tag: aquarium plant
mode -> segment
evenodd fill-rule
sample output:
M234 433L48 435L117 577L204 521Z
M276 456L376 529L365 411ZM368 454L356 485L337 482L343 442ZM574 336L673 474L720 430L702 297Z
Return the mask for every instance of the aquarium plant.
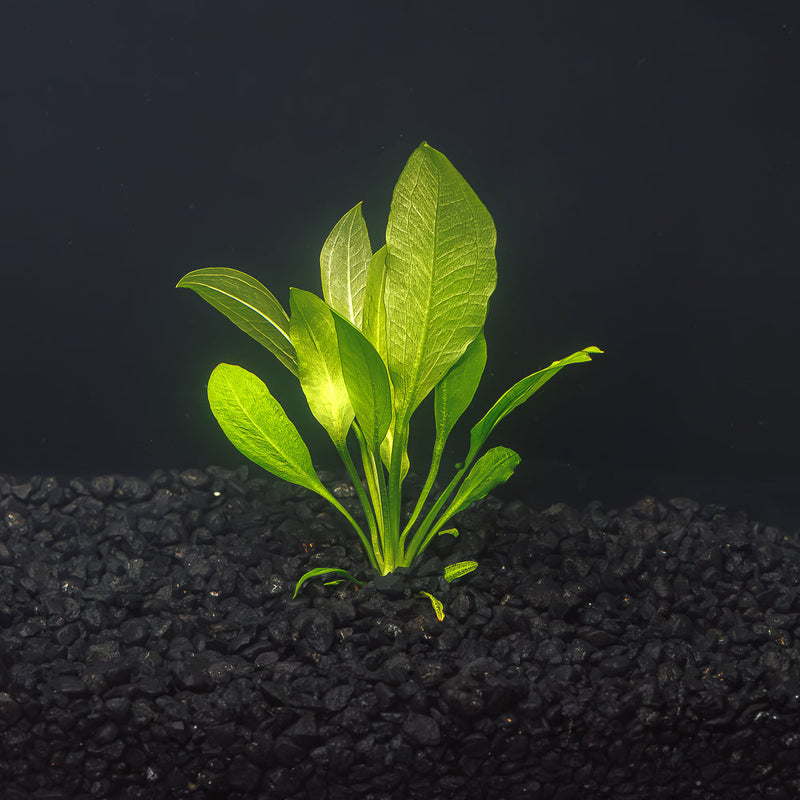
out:
M567 365L590 361L598 347L586 347L516 382L471 428L468 451L445 488L431 496L450 432L472 401L488 359L484 328L489 299L496 285L495 228L491 216L472 188L442 153L423 142L411 155L394 188L384 245L373 253L360 202L339 220L323 245L320 258L322 297L296 287L289 290L289 314L259 281L236 269L217 267L197 269L184 276L176 286L192 289L268 350L298 379L313 415L324 428L345 465L364 511L359 521L319 480L308 448L296 428L264 383L244 368L222 362L213 370L207 386L211 410L227 437L242 454L272 474L321 495L343 516L359 537L372 569L383 575L414 566L436 535L459 535L452 518L508 479L520 461L518 453L498 445L480 453L494 427ZM428 475L412 510L403 517L402 489L409 468L408 445L413 413L432 391L436 433ZM326 575L362 583L344 569L316 568L298 578L294 595L308 578ZM478 564L469 560L446 566L444 576L449 581L472 571ZM442 604L429 595L439 616Z

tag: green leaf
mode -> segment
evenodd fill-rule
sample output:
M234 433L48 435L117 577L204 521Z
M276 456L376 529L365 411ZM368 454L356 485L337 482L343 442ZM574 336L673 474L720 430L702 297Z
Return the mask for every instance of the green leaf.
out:
M478 562L470 560L471 561L464 561L446 566L444 570L444 578L449 583L474 571L478 567Z
M395 187L386 234L387 245L385 298L387 322L387 363L395 391L394 401L400 424L406 424L414 410L459 358L484 325L488 301L496 285L495 229L490 215L473 190L444 155L423 142L412 154Z
M486 496L492 489L508 480L521 460L519 455L514 451L504 447L495 447L483 455L475 464L457 491L456 495L447 511L437 523L437 528L456 514L465 509L474 502Z
M595 346L590 346L563 359L553 362L549 367L532 374L516 383L506 392L502 396L472 429L470 439L470 449L466 459L468 463L474 458L490 433L500 420L524 402L564 367L571 364L591 361L591 354L604 352Z
M321 568L315 568L303 574L296 585L292 600L295 599L302 585L308 580L314 577L333 573L342 575L346 579L359 586L365 585L365 582L358 580L344 569L320 567ZM341 581L334 581L337 583Z
M386 246L384 245L373 255L368 268L367 281L364 297L363 308L362 331L385 361L386 357L386 312L384 299L386 274L385 270Z
M258 281L250 276L235 269L220 267L197 269L187 274L178 282L177 287L191 289L226 316L242 330L271 352L297 377L298 372L296 355L289 336L289 318L277 299Z
M343 447L355 413L344 381L336 331L331 311L322 299L309 292L292 287L290 294L291 321L290 326L291 341L297 353L300 382L313 415L321 424L337 447Z
M434 398L434 409L436 424L436 441L433 450L441 452L454 425L470 405L481 379L487 360L487 351L485 337L482 331L468 346L461 357L436 386Z
M335 312L332 315L338 340L342 371L352 407L370 450L375 451L384 439L392 420L391 389L386 366L373 346L359 330Z
M428 592L424 591L420 591L417 596L420 597L427 597L429 598L434 611L437 618L440 622L444 620L445 615L443 609L443 604L434 596Z
M362 311L363 297L367 282L367 272L372 253L367 229L359 203L338 222L324 243L320 256L322 288L325 301L336 311L358 328L362 328Z
M213 370L208 383L208 396L211 409L226 436L243 455L277 477L309 489L328 499L336 500L325 488L314 471L309 451L293 424L265 385L257 376L238 366L222 363Z

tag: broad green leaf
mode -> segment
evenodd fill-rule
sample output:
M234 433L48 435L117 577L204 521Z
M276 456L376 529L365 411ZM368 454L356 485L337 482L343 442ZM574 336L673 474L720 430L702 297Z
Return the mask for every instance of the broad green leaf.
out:
M394 403L398 413L398 424L407 424L414 410L459 358L484 325L488 301L496 285L495 229L490 215L473 190L444 155L423 142L412 154L394 189L386 235L387 246L385 299L387 322L387 363L395 391Z
M386 247L385 244L373 255L368 268L367 279L363 305L362 331L385 361L386 357L386 314L384 296L386 274L385 269Z
M437 526L444 524L445 521L487 495L492 489L508 480L521 460L519 455L514 451L504 447L496 447L491 449L478 460L460 486L452 502L445 515L437 522Z
M471 403L481 379L487 360L487 351L485 337L482 330L476 338L472 341L459 359L436 386L434 398L434 409L436 424L436 442L433 450L441 452L454 425Z
M592 354L604 352L595 346L590 346L563 359L553 362L549 367L532 374L516 383L506 392L502 396L472 429L470 439L470 449L466 459L468 463L474 458L490 433L500 420L524 402L551 378L567 365L590 361Z
M241 453L264 469L282 479L309 489L328 499L332 497L322 484L314 471L309 451L293 424L265 385L257 376L238 366L222 363L213 370L208 383L208 396L211 409L226 436Z
M313 415L321 424L337 447L345 446L347 434L354 418L354 411L343 376L336 331L331 311L323 300L312 293L292 287L290 291L290 302L291 316L290 331L292 343L297 353L300 382Z
M474 571L478 567L478 562L471 560L469 561L464 561L446 566L444 570L444 578L449 583Z
M366 583L357 579L344 569L320 567L311 570L307 572L300 578L296 584L292 600L295 599L302 585L308 580L314 577L333 573L342 575L348 580L359 586L365 585Z
M362 328L362 311L363 297L367 282L367 273L372 254L367 229L359 203L338 222L324 243L320 256L322 289L325 301L336 311L358 328Z
M197 269L187 274L178 282L177 287L191 289L226 316L242 330L275 355L294 375L298 375L296 355L289 336L289 318L277 299L257 280L239 270L221 267Z
M332 313L338 343L342 371L350 400L360 427L371 451L377 450L386 435L392 418L391 389L386 366L373 346L359 330L338 314Z

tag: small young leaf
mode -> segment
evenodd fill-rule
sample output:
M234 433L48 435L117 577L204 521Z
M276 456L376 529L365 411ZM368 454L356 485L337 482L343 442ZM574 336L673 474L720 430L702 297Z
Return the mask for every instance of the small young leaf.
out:
M478 562L474 561L464 561L446 566L444 570L444 578L449 583L474 571L478 567Z
M320 567L311 570L303 574L296 585L292 600L295 599L302 585L308 580L314 577L331 573L340 574L346 579L359 586L365 585L365 582L358 580L344 569ZM341 581L332 581L329 583L337 583Z
M450 528L438 531L438 535L450 535L455 538L459 535L459 531L455 528Z
M428 592L422 591L417 594L420 597L424 596L429 598L434 611L437 618L440 622L444 620L445 615L443 609L443 604L438 599Z
M591 361L591 354L604 352L595 346L590 346L563 359L553 362L549 367L532 374L516 383L507 391L503 395L471 430L470 443L470 449L466 459L468 463L475 457L488 436L499 421L524 402L551 378L567 365L577 363Z
M332 498L314 471L309 451L293 424L263 382L256 376L240 367L223 363L216 367L209 378L208 395L211 410L228 438L240 452L255 463L278 477L316 492L327 499Z
M367 270L372 254L368 233L359 203L338 222L324 243L320 256L322 289L324 298L328 305L360 329L362 325L362 309L363 297L367 281Z
M332 313L324 301L310 292L292 288L290 294L291 321L290 326L291 339L297 353L300 382L313 415L321 424L337 447L343 447L355 413L351 403L342 372L337 336Z
M373 451L377 450L386 435L392 419L391 388L386 366L372 344L359 330L338 314L334 313L335 334L338 338L342 372L352 406L369 448Z
M191 289L226 316L242 330L268 349L297 377L298 372L296 355L289 336L289 318L277 299L257 280L235 269L221 267L197 269L187 274L178 282L177 287Z
M488 451L476 462L459 488L446 514L438 523L441 524L476 501L486 496L492 489L508 480L521 460L519 455L514 451L504 447L495 447Z

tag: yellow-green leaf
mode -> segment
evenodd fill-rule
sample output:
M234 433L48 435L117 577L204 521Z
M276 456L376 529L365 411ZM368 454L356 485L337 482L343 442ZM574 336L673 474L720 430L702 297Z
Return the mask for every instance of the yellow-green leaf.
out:
M313 415L321 424L337 447L344 446L347 434L355 414L344 380L338 346L338 341L332 313L324 301L310 292L292 288L290 292L291 323L290 330L292 342L297 354L300 382Z
M459 358L483 327L489 298L496 285L495 230L491 216L470 186L443 154L423 142L412 154L395 187L386 234L385 291L388 367L395 391L394 401L399 424L406 425L414 410Z
M177 287L191 289L226 316L242 330L275 355L294 375L298 374L296 357L289 335L289 318L277 299L256 279L236 269L220 267L197 269L187 274L178 282Z
M437 618L441 622L444 618L443 604L435 597L431 594L425 591L421 591L418 596L425 596L429 598L432 606Z
M255 463L280 478L305 487L328 499L333 499L319 479L313 467L309 451L293 424L265 385L257 376L238 366L222 363L215 368L209 379L208 396L211 409L225 434L238 450Z
M321 278L324 299L331 307L358 328L362 327L362 304L367 281L367 270L372 254L368 233L361 211L360 202L338 222L324 243L320 256Z

